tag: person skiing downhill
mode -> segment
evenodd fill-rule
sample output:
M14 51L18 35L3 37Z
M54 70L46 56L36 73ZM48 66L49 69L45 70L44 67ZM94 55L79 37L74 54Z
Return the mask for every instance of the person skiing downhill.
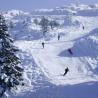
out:
M71 49L69 47L68 51L72 56L73 54L73 53Z
M65 70L64 74L62 75L64 76L68 73L69 69L68 66Z
M82 27L83 29L84 31L84 26Z
M58 35L58 40L60 40L60 35Z
M46 43L42 42L42 46L44 49L44 44Z

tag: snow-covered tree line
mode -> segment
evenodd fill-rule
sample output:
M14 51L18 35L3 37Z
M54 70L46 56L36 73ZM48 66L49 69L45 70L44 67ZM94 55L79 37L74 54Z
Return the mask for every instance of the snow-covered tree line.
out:
M45 34L45 33L49 31L50 27L52 31L54 28L58 28L60 24L55 20L50 20L47 18L43 16L39 22L35 17L34 22L36 25L40 25L41 29L43 33L44 36Z

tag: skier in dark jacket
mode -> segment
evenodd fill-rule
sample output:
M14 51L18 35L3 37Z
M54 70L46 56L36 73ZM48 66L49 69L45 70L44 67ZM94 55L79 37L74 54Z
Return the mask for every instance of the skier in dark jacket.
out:
M83 29L84 31L84 26L82 27Z
M69 47L68 51L72 56L73 54L73 53L71 49Z
M58 35L58 40L60 40L60 35Z
M68 66L65 70L64 74L62 75L64 76L68 73L69 69Z
M42 46L44 49L44 44L46 43L42 42Z

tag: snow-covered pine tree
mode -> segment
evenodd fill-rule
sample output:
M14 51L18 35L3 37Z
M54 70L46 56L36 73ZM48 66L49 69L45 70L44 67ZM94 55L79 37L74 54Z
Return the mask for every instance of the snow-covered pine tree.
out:
M48 25L49 27L49 20L43 16L39 24L41 27L42 33L43 31L43 36L45 36L49 29Z
M22 73L23 75L23 69L17 65L20 63L20 59L16 56L16 52L19 51L13 44L13 41L8 33L8 28L6 24L4 16L1 13L0 18L0 96L3 96L6 91L11 91L12 88L16 90L18 89L16 88L20 85L24 86L22 85L24 85L23 80Z
M49 24L52 30L56 27L60 26L59 25L59 23L57 21L53 20L49 22Z
M36 18L32 21L36 24L34 25L38 25L39 23L38 19Z

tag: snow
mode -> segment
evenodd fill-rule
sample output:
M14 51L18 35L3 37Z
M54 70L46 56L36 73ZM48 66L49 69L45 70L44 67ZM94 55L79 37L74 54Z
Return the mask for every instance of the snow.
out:
M85 5L77 6L81 9L77 11L77 9L75 5L71 6L66 8L69 9L69 12L64 10L66 9L65 8L61 9L59 8L47 10L45 9L37 10L35 11L39 11L42 15L42 13L47 14L48 19L56 19L61 25L61 27L49 31L45 38L42 36L41 29L39 25L36 26L33 22L33 19L35 19L35 16L40 20L41 16L36 16L31 13L26 14L22 14L23 12L18 16L13 16L13 18L10 18L8 13L8 16L6 16L8 21L12 21L14 26L13 28L10 28L9 32L10 32L12 36L15 40L15 45L21 50L19 54L18 55L21 59L23 68L25 69L24 76L26 80L26 84L30 86L23 89L28 91L35 92L35 93L36 94L32 93L29 98L33 98L32 97L31 95L36 95L37 93L43 97L35 97L38 98L52 98L52 97L45 95L46 97L45 96L40 94L40 88L43 88L43 92L48 91L49 93L53 92L57 94L57 95L53 94L53 98L60 98L59 92L63 92L68 89L68 94L62 96L60 97L65 98L67 96L66 98L84 98L82 97L89 98L97 98L96 94L97 90L98 92L97 87L95 91L96 92L90 93L89 89L98 86L98 20L98 16L97 9L98 11L97 7L96 10L87 5ZM64 72L64 71L67 66L69 69L69 71L66 76L63 76ZM75 15L72 14L71 7L74 7L74 10L78 13ZM69 47L70 48L72 49L73 55L71 55L68 51ZM57 37L59 33L61 36L60 40L58 42ZM43 40L45 43L45 47L43 50L42 45ZM78 95L75 91L79 92L77 91L79 90L82 92ZM24 25L24 20L28 19L29 17L29 20L25 21L27 25ZM65 15L59 14L62 12L64 14L66 11L67 15L66 13ZM58 94L56 93L55 89L58 89ZM87 94L86 96L82 95L86 92ZM52 15L50 16L49 11ZM83 26L85 27L83 31ZM84 92L83 90L88 90L86 91ZM70 95L71 92L73 96ZM14 12L17 14L17 11ZM50 86L53 85L53 88ZM56 12L56 14L54 13L52 12ZM94 84L91 83L96 83ZM48 85L49 87L46 86Z

